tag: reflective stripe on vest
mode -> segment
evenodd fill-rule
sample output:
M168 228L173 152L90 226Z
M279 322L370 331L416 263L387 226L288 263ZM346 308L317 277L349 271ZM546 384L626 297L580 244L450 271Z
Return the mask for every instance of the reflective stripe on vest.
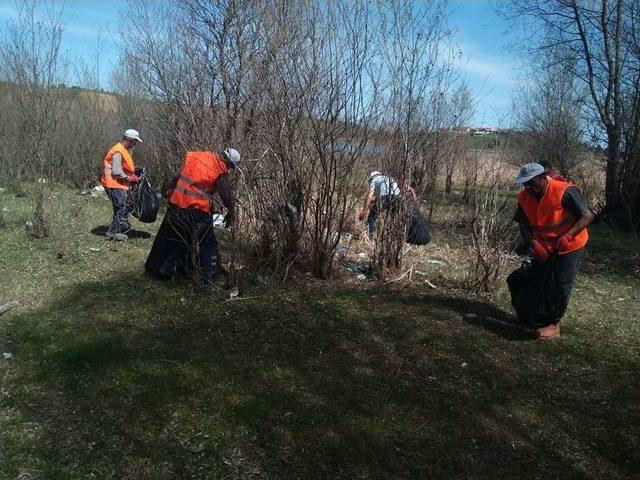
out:
M534 230L534 236L550 249L554 249L559 238L565 233L570 230L577 220L573 214L562 206L562 199L567 188L576 186L570 183L547 179L547 187L542 199L538 202L529 192L523 190L518 197L518 201ZM583 247L589 239L587 230L583 228L569 243L567 248L558 253L563 254L569 253Z
M122 166L123 170L126 175L131 175L135 173L135 168L131 154L121 143L116 143L107 153L103 159L103 174L101 180L101 184L105 187L118 189L129 190L129 185L126 180L113 177L112 173L113 157L115 153L120 153L122 158Z
M217 155L212 152L203 151L201 152L187 152L176 186L170 198L170 202L181 208L194 208L206 212L210 212L210 198L215 192L215 181L229 170L226 165Z

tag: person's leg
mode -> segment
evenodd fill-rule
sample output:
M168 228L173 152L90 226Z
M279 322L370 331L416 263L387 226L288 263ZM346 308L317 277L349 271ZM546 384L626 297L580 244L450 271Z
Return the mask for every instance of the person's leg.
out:
M191 228L189 216L187 210L174 207L170 208L165 217L167 224L166 231L167 251L166 256L159 268L160 274L166 277L173 277L178 273L183 272L185 265L185 258L187 257L191 240Z
M559 323L561 317L564 313L568 305L575 279L577 275L580 263L582 257L583 249L578 250L564 255L559 255L557 261L558 273L560 288L559 294L562 296L562 314L558 320Z
M205 283L213 284L216 280L218 275L218 244L213 229L213 225L211 216L203 213L202 215L198 214L196 219L198 244L198 264L201 280Z
M376 222L378 210L378 202L377 202L371 207L367 220L369 236L372 237L374 236L376 227Z
M582 249L563 255L559 255L557 259L557 268L559 287L558 293L561 313L554 323L538 329L539 338L544 339L550 339L558 337L560 333L559 323L567 308L572 291L574 281L577 275L582 254Z
M124 191L120 189L105 189L112 204L113 212L112 221L105 235L112 237L117 234L122 234L123 217L126 221L126 195Z

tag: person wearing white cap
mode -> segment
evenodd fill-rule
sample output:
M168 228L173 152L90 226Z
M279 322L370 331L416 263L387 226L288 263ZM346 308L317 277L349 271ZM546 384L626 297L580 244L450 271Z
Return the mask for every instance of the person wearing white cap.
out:
M363 207L358 216L359 220L363 220L368 213L367 220L369 235L371 238L375 232L376 221L378 212L383 209L388 209L397 203L401 194L401 190L394 178L384 175L378 171L372 171L369 175L368 179L369 189L365 198Z
M559 322L568 304L573 285L578 269L583 249L589 237L586 227L592 222L593 216L586 201L576 186L570 183L553 179L548 177L543 166L537 163L530 163L522 166L514 183L524 186L518 197L518 206L514 219L519 225L521 236L535 256L535 262L542 264L553 258L556 262L558 277L558 289L555 293L557 302L560 307L555 318L550 319L530 318L521 318L525 312L519 312L519 318L537 330L539 338L544 339L559 337ZM524 286L518 279L522 277L516 271L506 279L513 297L517 289L527 287L525 278Z
M224 152L198 151L187 152L181 169L165 192L165 196L169 199L169 207L157 235L145 265L146 271L157 278L166 279L172 278L178 273L184 271L198 276L200 281L205 284L215 284L218 273L218 244L213 230L212 205L212 197L217 191L226 209L225 223L228 228L233 224L235 217L235 203L227 173L238 167L241 157L238 151L228 147Z
M113 211L112 221L106 233L107 237L116 240L124 240L128 238L126 234L128 223L127 193L131 185L141 181L135 172L135 167L131 152L136 143L142 143L139 132L133 129L126 129L121 141L111 147L103 159L103 173L101 182L112 203Z

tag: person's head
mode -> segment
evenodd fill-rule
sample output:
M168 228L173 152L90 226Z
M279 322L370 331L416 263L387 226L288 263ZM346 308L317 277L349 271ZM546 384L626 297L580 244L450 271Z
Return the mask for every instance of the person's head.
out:
M222 157L224 161L230 169L236 168L241 160L241 156L239 152L233 148L228 148L224 150Z
M546 188L547 182L546 174L543 166L538 163L529 163L522 166L514 183L521 185L532 195L537 198L541 198Z
M137 143L142 143L140 136L138 131L134 129L127 129L124 133L121 143L127 148L130 149Z
M538 162L544 169L545 173L549 172L552 169L549 161L545 160L543 160Z
M369 185L373 180L375 177L383 175L378 171L372 171L369 175L368 180Z

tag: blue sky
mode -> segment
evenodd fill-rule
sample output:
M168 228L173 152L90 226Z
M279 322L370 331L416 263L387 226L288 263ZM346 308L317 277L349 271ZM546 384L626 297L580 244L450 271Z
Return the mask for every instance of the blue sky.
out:
M449 25L452 30L452 40L459 54L455 60L454 66L467 80L475 95L476 101L475 115L472 122L476 126L509 126L508 115L512 94L517 78L517 63L508 49L513 34L506 34L507 26L503 20L495 14L491 1L479 0L459 0L450 2L451 10ZM117 34L120 13L126 9L126 0L59 0L64 7L65 28L64 47L72 59L81 58L90 65L96 65L95 56L99 55L100 87L108 89L109 73L117 62L118 56ZM0 0L0 33L8 20L15 16L14 0Z

